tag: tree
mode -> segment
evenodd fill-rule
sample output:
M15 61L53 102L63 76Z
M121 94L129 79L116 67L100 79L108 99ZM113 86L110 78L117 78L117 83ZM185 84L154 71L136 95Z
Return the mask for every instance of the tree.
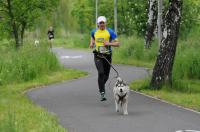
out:
M169 6L165 16L164 17L163 30L164 32L163 33L160 47L156 62L155 67L154 65L153 73L150 85L154 88L160 88L163 84L172 86L172 73L174 61L176 50L178 40L180 24L181 20L182 6L182 0L169 0Z
M150 48L152 40L154 35L154 31L157 25L157 13L158 15L157 9L158 11L157 5L157 1L155 0L148 0L148 6L149 4L148 11L148 15L147 28L145 36L145 48Z
M25 30L33 26L34 23L37 18L43 13L47 13L47 14L54 9L57 5L58 1L52 0L30 0L26 1L22 0L1 0L0 3L0 16L4 16L3 17L1 24L5 25L4 26L4 30L8 32L8 34L9 34L14 37L16 45L16 48L18 48L23 45L23 41L24 35Z
M118 16L119 20L118 21L119 25L118 29L120 34L124 33L122 34L130 35L130 36L134 34L134 33L138 35L139 36L144 36L146 27L147 15L147 10L146 12L147 4L146 0L119 0L118 5Z

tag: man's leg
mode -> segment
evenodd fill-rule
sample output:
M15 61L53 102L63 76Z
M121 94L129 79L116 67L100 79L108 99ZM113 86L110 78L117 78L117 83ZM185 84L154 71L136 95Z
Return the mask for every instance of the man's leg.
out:
M95 63L98 73L98 79L99 91L100 93L104 92L105 93L104 77L104 73L103 60L100 58L96 56L94 58Z
M107 81L109 77L110 71L111 66L110 65L112 63L112 59L111 55L107 56L106 55L106 59L110 62L110 64L105 60L104 61L104 86Z

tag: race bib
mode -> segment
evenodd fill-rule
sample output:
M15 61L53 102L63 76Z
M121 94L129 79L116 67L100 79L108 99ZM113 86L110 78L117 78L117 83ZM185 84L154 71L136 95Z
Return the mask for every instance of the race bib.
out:
M102 53L109 53L109 51L107 47L103 46L99 46L98 49L99 52Z

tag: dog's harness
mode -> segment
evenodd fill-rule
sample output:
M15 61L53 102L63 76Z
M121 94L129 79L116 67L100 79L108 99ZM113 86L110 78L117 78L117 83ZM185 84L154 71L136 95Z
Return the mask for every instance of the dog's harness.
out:
M119 105L120 101L122 102L125 97L126 97L127 93L125 94L122 96L121 97L118 93L117 95L119 98L118 103Z

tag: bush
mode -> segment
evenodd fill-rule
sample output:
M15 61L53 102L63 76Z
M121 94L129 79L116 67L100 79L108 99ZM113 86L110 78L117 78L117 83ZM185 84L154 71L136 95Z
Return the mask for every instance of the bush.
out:
M175 60L174 68L173 73L173 77L175 80L180 79L200 79L200 53L198 51L200 50L199 47L200 46L198 42L199 42L198 39L195 39L195 40L192 38L186 41L182 41L178 46L178 47Z

